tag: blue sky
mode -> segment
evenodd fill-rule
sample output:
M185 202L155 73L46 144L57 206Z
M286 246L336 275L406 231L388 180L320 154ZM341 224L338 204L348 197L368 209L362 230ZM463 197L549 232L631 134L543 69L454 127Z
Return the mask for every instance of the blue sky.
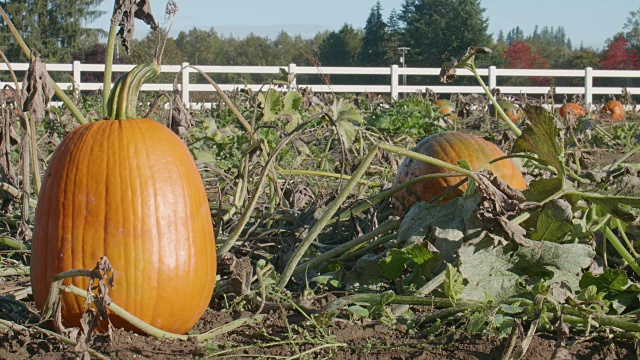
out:
M176 0L180 10L175 21L173 34L196 27L206 29L213 27L220 33L228 36L243 37L252 32L262 36L275 37L280 30L309 37L325 29L334 30L339 29L345 22L357 27L363 28L371 7L375 4L375 0L325 0L321 1L295 0L239 0L229 1L207 0ZM630 11L640 9L640 2L633 0L539 0L532 1L511 0L481 0L481 5L486 9L484 14L489 20L489 31L496 34L502 29L505 33L516 26L520 26L526 34L531 34L535 25L542 26L564 27L575 48L581 44L598 49L603 49L606 41L622 29ZM113 4L112 0L106 0L100 7L108 13L91 25L107 29ZM393 8L400 10L403 0L381 0L385 19ZM160 22L164 20L165 1L155 0L151 2L154 15ZM147 31L139 21L136 25L136 37L143 37Z

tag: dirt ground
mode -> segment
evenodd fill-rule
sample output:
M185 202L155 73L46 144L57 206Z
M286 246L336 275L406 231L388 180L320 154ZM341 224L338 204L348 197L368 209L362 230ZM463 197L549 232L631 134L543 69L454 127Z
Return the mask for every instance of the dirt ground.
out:
M356 359L500 359L508 345L507 338L460 335L460 331L438 330L436 336L426 336L424 331L413 331L403 324L389 325L368 320L366 322L334 320L324 326L311 325L306 317L295 311L274 308L266 314L261 322L240 327L231 332L217 337L205 344L199 344L195 341L159 340L121 330L115 330L111 341L107 335L97 335L90 343L91 348L112 359L186 359L217 358L247 359L251 358ZM0 330L0 359L75 359L80 357L80 352L52 337L34 331ZM566 341L566 353L556 359L624 359L637 358L637 350L633 342L613 341L602 336L584 339L570 338ZM209 308L193 329L197 332L203 332L230 322L235 318L253 315L247 312L231 313L225 310ZM557 346L554 334L539 334L532 340L524 359L552 359Z

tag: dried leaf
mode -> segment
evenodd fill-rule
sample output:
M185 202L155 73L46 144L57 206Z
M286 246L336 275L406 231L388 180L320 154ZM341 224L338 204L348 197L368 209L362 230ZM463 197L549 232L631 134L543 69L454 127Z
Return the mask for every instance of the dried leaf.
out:
M455 58L451 58L451 61L444 63L442 67L440 72L440 76L441 82L445 83L449 83L454 81L456 77L456 68L467 68L469 64L473 63L475 55L482 54L487 54L492 53L492 49L485 47L469 47L467 51L463 57L459 61Z
M130 53L130 42L133 38L136 18L142 20L151 27L153 31L158 30L159 26L152 14L149 2L151 0L116 0L114 7L114 13L110 23L117 24L120 28L117 34L118 38L120 38L123 46L128 54Z
M525 237L526 231L521 226L510 223L508 218L518 214L526 208L536 207L536 204L523 202L525 198L520 191L515 190L508 186L508 184L494 175L490 172L486 170L475 175L475 179L478 190L481 195L481 200L478 213L478 217L482 220L486 228L491 228L497 225L504 230L508 237L525 247L526 241Z
M253 268L251 265L249 258L244 257L239 259L234 258L232 263L230 267L231 277L231 283L234 293L240 295L244 295L250 293L251 289L251 280L253 276Z
M172 108L171 113L170 126L171 130L183 140L186 138L188 132L193 126L193 117L188 111L182 102L178 88L174 88L173 96L172 101Z
M26 76L26 85L25 89L26 93L26 98L23 105L23 111L29 112L35 119L40 119L44 118L45 110L54 94L54 90L49 78L45 65L40 56L36 51L32 51L32 56Z

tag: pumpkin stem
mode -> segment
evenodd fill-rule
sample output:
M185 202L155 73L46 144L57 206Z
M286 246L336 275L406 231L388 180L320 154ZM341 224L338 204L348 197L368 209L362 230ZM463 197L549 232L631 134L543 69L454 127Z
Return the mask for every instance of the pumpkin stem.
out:
M118 79L109 94L107 105L107 117L112 120L123 120L137 118L137 113L138 95L143 84L147 81L159 75L161 67L158 62L154 61L149 63L138 65L129 72Z

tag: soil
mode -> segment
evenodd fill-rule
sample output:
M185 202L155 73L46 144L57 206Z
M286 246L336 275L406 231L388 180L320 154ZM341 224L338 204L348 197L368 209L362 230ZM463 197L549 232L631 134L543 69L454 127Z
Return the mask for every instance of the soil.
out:
M88 346L111 359L181 359L226 358L240 359L257 358L291 358L314 359L320 358L345 359L501 359L508 344L508 339L465 334L461 331L451 331L446 328L437 329L435 335L430 335L422 328L411 329L405 324L387 324L369 320L365 322L334 319L324 326L315 325L299 312L272 306L260 322L250 325L245 325L205 343L167 339L159 340L118 329L114 330L110 340L107 334L96 334ZM0 330L0 359L75 359L81 357L81 353L51 336L31 330L6 330ZM633 342L614 341L601 336L584 339L566 338L560 359L624 359L635 358L637 353ZM234 319L254 315L245 311L233 312L220 308L220 304L213 303L193 329L193 333L200 333L228 323ZM541 333L534 337L523 359L552 359L556 350L556 337L552 334ZM25 304L31 305L26 297Z

